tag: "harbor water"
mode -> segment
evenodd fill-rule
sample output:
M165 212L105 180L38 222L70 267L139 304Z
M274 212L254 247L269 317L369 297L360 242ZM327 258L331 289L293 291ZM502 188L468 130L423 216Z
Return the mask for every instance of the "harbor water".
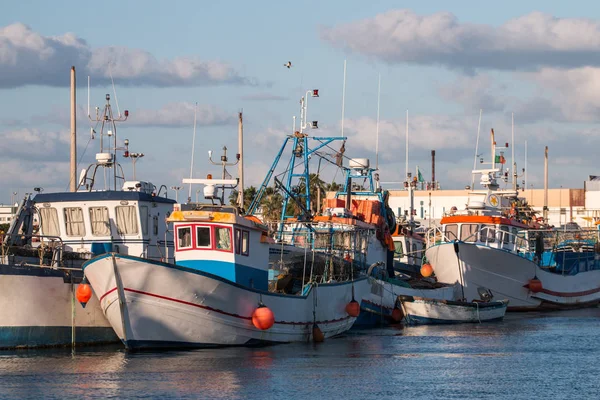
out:
M79 349L73 354L67 349L0 351L0 399L122 398L251 399L530 399L538 398L571 399L597 398L600 391L597 366L600 355L600 308L584 310L541 313L510 314L501 322L449 326L395 327L350 332L342 337L318 344L294 344L257 348L230 348L184 351L128 353L119 346Z

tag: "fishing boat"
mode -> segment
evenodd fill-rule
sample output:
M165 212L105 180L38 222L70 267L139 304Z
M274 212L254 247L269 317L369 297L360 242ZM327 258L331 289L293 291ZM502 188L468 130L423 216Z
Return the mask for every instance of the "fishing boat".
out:
M419 297L405 296L398 296L398 302L403 312L404 320L410 325L448 324L469 323L477 323L493 321L497 321L503 319L508 305L508 300L500 300L484 302L480 301L471 302L439 300Z
M548 227L546 217L538 217L518 194L515 182L511 190L499 190L499 180L508 176L502 173L503 154L496 154L497 149L492 129L491 168L472 171L479 176L484 190L471 191L466 209L445 216L435 234L435 244L426 250L426 257L438 280L445 283L460 283L462 287L461 297L469 301L479 298L478 289L487 288L497 295L510 301L508 310L564 309L594 306L600 302L600 258L597 253L598 231L575 229L564 230ZM546 147L546 184L547 189L547 151Z
M161 196L154 185L146 181L126 180L117 159L116 122L126 118L113 118L109 94L103 112L98 111L97 120L101 125L100 133L101 147L94 164L82 171L74 192L45 193L37 187L35 197L26 196L20 204L16 216L2 242L2 252L0 262L0 302L3 306L0 312L0 348L16 348L97 344L119 341L100 308L99 301L83 278L82 264L100 253L111 252L123 255L133 254L149 259L160 260L172 256L173 240L163 221L175 201ZM102 172L110 185L103 189L99 183ZM127 153L129 148L126 144L122 149Z

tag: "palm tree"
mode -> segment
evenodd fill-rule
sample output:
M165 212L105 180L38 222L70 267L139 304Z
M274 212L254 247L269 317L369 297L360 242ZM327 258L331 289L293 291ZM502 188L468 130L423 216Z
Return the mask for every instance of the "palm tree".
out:
M251 186L244 189L244 209L248 209L250 205L256 194L257 190L255 186ZM237 190L232 190L228 198L230 205L237 206L237 202L239 193Z

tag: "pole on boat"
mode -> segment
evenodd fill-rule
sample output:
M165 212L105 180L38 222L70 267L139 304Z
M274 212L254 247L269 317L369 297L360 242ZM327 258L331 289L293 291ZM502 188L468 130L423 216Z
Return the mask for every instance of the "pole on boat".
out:
M378 85L378 92L377 111L376 132L376 168L378 171L379 150L379 133L380 111L380 96L381 78L381 74L379 74Z
M408 110L406 110L406 124L405 135L406 159L405 171L405 175L408 179L409 175L409 171L408 167L409 163L409 136L408 138L409 132L409 125L408 116L409 118Z
M344 123L345 103L346 82L346 60L344 60L343 77L343 86L342 101L342 105L341 126L341 137L344 137Z
M475 170L477 166L478 150L480 134L481 121L482 117L482 109L480 109L479 120L478 126L476 143L474 161L473 170ZM470 185L471 190L474 190L475 179L475 175L473 174L472 173L471 187Z
M511 116L511 123L512 127L511 132L511 145L512 151L511 158L513 174L512 175L512 186L514 191L516 191L517 183L516 161L515 160L515 150L514 129L514 113L512 113Z
M431 190L436 190L437 186L435 182L436 182L435 171L435 158L436 152L435 150L431 150L431 154L432 170L432 175Z
M244 178L243 171L244 173L243 164L243 110L238 113L239 124L238 122L238 161L239 159L238 168L238 175L239 179L238 188L238 203L240 208L244 209Z
M77 189L77 163L76 130L76 76L75 67L71 66L70 83L70 95L71 117L70 126L71 130L70 141L70 191L74 193Z
M197 101L194 106L194 123L193 130L192 151L191 157L190 174L190 179L194 178L193 177L194 156L195 148L195 144L197 120ZM189 184L188 203L191 203L192 187L192 183Z
M545 223L548 223L548 146L545 146L544 165L544 199L543 214L543 218Z

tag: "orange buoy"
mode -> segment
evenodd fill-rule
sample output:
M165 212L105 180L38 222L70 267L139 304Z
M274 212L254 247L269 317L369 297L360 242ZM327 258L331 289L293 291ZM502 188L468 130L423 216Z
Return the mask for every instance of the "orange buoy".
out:
M391 315L392 320L396 322L400 322L404 316L403 313L403 311L399 308L395 307L392 312Z
M420 270L421 275L424 277L430 277L433 273L433 269L431 265L432 264L426 263L424 264L423 264Z
M252 314L252 322L255 327L262 330L266 330L272 327L274 323L274 315L272 311L267 307L263 305L256 308Z
M345 309L348 315L355 318L359 316L360 310L360 304L354 299L346 305Z
M85 283L82 283L78 285L76 292L76 297L77 299L81 304L84 309L86 305L92 296L92 290L90 285Z
M313 340L315 343L319 343L324 341L325 338L323 333L317 325L315 324L313 327Z
M529 280L528 285L529 290L534 293L538 293L538 292L542 291L543 287L542 283L539 279L535 278Z

